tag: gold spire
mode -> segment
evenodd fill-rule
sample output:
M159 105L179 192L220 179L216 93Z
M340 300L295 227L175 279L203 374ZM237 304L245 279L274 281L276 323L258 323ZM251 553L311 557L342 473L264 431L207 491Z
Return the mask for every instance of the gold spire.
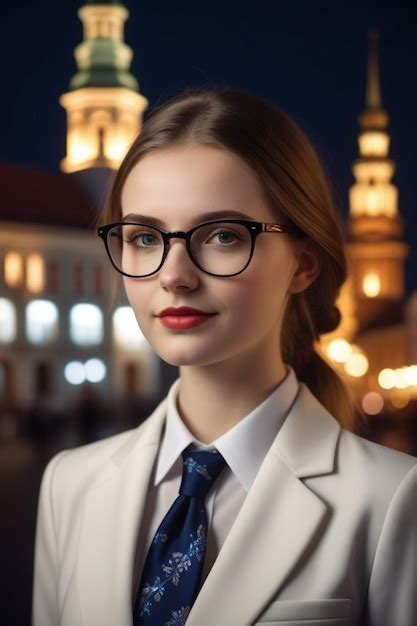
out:
M378 44L379 34L376 29L370 28L368 31L368 50L367 79L365 109L359 116L359 125L365 130L380 130L386 128L390 118L382 106L378 56Z

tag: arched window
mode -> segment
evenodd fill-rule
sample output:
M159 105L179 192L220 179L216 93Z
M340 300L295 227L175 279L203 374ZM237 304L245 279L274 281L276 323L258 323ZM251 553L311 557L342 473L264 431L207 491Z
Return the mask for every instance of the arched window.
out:
M133 310L130 306L120 306L113 312L113 335L116 342L121 348L134 350L147 344L147 342L136 320Z
M70 311L70 337L74 344L81 345L96 345L102 342L104 333L103 315L99 307L93 304L82 303L74 305Z
M34 344L45 344L54 341L58 336L58 310L55 304L50 300L32 300L26 307L26 334L29 341Z
M5 298L0 298L0 343L9 343L14 341L16 337L16 312L14 304L9 300Z
M5 255L4 262L4 279L6 284L10 287L16 287L22 284L23 280L23 261L22 256L18 253L14 251L10 251Z
M45 290L46 275L44 258L39 253L32 253L27 257L26 274L26 282L27 290L31 293L38 294Z

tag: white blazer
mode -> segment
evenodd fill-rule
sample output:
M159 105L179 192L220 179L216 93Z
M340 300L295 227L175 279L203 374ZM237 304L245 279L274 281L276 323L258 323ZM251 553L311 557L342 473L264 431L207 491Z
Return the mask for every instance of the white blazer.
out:
M268 452L220 552L201 589L187 620L187 626L242 626L260 624L288 626L416 626L417 465L415 457L368 441L343 429L302 382L300 392ZM55 455L44 472L39 499L35 549L32 626L132 626L132 577L137 539L146 502L147 489L160 440L166 409L166 397L145 422L135 429Z

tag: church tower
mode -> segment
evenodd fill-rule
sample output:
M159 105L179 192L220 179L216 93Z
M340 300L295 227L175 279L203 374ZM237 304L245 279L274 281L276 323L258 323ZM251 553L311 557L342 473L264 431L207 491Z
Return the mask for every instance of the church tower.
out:
M89 0L79 9L78 15L83 24L83 41L75 49L74 53L78 70L69 83L69 91L61 96L60 103L67 111L67 155L61 162L62 172L70 173L93 168L104 168L115 169L141 128L143 111L148 107L148 100L140 94L138 82L129 70L133 54L131 49L124 41L124 24L130 14L122 3L117 0Z
M387 129L389 118L382 105L378 61L378 33L371 28L369 35L366 98L365 110L359 115L360 132L358 140L359 144L359 157L353 164L352 170L356 181L349 190L349 215L347 225L347 245L352 282L355 287L356 310L360 329L364 329L374 324L394 306L402 307L401 303L405 295L404 265L410 249L403 241L404 229L404 221L398 211L398 188L391 182L395 169L395 164L388 156L390 139Z

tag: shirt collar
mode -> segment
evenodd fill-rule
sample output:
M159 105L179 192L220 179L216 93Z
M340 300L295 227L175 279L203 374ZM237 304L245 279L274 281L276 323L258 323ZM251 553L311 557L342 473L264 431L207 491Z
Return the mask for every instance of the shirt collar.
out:
M163 437L158 457L155 478L155 486L161 482L186 447L192 444L195 449L211 449L215 447L222 455L244 489L248 492L262 463L265 456L290 410L299 390L299 383L294 370L289 364L285 364L287 374L285 378L273 392L259 405L232 428L210 444L205 444L194 437L183 422L177 410L177 398L180 382L180 377L170 387L167 398L167 412Z

